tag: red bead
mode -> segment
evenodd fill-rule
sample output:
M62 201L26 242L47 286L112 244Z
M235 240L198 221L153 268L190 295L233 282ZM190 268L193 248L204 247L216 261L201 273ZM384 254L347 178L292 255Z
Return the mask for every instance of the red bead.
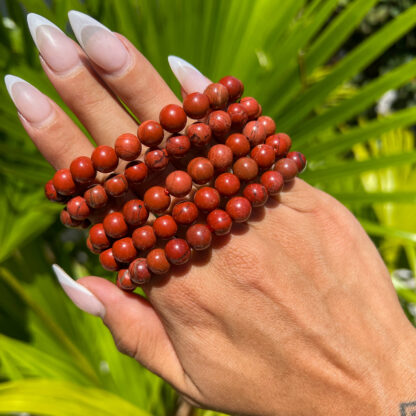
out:
M146 258L148 267L151 272L158 275L167 273L170 268L170 264L167 259L164 250L160 248L156 248L149 252Z
M96 171L90 158L85 156L80 156L75 159L71 162L70 169L72 176L74 180L80 183L88 183L94 180L96 175Z
M261 169L267 169L271 167L275 161L275 153L273 147L266 144L261 144L254 147L251 152L251 157L257 164Z
M141 183L147 178L148 172L148 168L145 163L139 162L141 161L133 161L135 162L130 162L126 167L124 173L125 176L128 182L132 184L137 184Z
M212 137L212 133L211 129L207 124L203 123L193 123L187 128L186 133L189 138L192 145L196 147L202 147L206 145L211 141Z
M232 198L227 202L226 207L226 212L231 216L232 220L238 223L247 221L250 216L252 211L252 207L250 201L244 197L237 196Z
M261 116L256 120L260 123L265 127L266 135L267 136L273 135L274 134L276 129L276 125L274 121L271 117L267 116Z
M222 84L218 83L215 83L208 85L204 92L209 98L211 108L215 110L221 109L225 108L228 102L229 98L229 94L227 88Z
M192 187L192 178L189 174L181 170L177 170L170 173L167 177L165 181L165 186L170 194L176 197L183 197L187 195L191 191Z
M238 157L246 156L250 151L250 143L248 139L243 134L235 133L230 135L227 139L225 143L226 146L230 147L235 157L240 158Z
M238 177L234 174L226 172L218 176L215 181L215 187L221 195L230 196L235 195L239 191L240 187L240 181Z
M238 79L232 76L225 76L218 82L224 85L227 89L229 94L229 100L231 101L235 101L239 99L243 93L244 91L244 86L242 82Z
M185 135L172 135L167 139L166 144L166 150L169 156L178 158L186 155L190 151L191 143L189 137Z
M266 138L265 144L272 146L275 152L275 154L276 158L280 158L286 156L286 155L289 151L292 143L290 138L287 134L283 133L277 133L279 134L274 134Z
M254 118L254 119L258 119L262 114L262 107L259 103L259 109L257 113Z
M132 237L133 243L137 250L145 251L151 249L156 243L157 239L153 229L150 225L145 225L133 231Z
M136 248L134 247L132 239L129 237L125 237L114 242L112 247L113 253L114 258L119 262L124 263L129 263L136 258L138 254Z
M132 161L136 159L140 155L142 146L140 141L134 134L126 133L121 135L116 139L115 144L115 151L118 157L123 160L128 161Z
M54 187L59 194L67 196L75 194L76 190L76 186L69 169L59 169L54 175L52 181Z
M172 211L172 217L178 224L183 225L188 225L193 223L197 219L199 212L197 207L194 202L184 201L186 202L181 202L175 205Z
M81 227L81 226L83 222L82 220L76 220L71 217L65 207L65 209L62 210L60 214L60 220L63 225L68 228L76 228Z
M194 202L201 211L208 212L218 208L220 201L220 195L218 191L214 188L210 187L202 187L195 193L194 198Z
M49 180L45 185L44 190L45 196L46 196L48 200L55 202L63 202L67 199L65 197L57 193L52 180Z
M67 205L67 210L69 214L73 219L78 220L82 220L87 219L90 214L90 209L87 204L85 199L84 198L80 196L76 196L69 201Z
M116 286L121 289L125 291L133 291L137 286L132 280L130 273L128 269L122 269L120 270L119 270L117 275Z
M144 160L148 168L154 171L160 171L166 168L169 162L169 158L168 157L167 152L161 149L150 149L146 152Z
M209 114L208 119L208 124L211 130L214 135L222 137L228 133L231 127L231 119L230 115L226 112L221 110L217 110Z
M212 239L212 234L208 226L201 224L195 224L188 228L186 235L186 239L189 244L194 250L198 251L207 249L211 245Z
M103 221L104 230L109 237L117 239L125 236L128 232L128 227L124 219L123 215L119 212L114 212L107 214Z
M256 183L251 183L246 186L243 191L243 196L249 200L253 207L259 207L264 205L267 201L268 197L268 193L266 188L262 184Z
M104 183L104 187L107 194L113 197L119 197L123 196L127 193L128 189L128 183L126 177L122 174L112 174Z
M108 197L106 192L103 186L101 185L94 185L85 191L84 196L85 199L87 203L91 208L98 209L105 207L108 201Z
M174 104L169 104L162 109L160 113L159 118L160 123L165 130L172 133L176 133L180 131L185 127L187 119L186 114L182 107L178 105Z
M189 246L186 240L180 238L176 238L167 242L165 249L165 254L169 262L175 265L182 265L186 263L190 260L191 255L191 251Z
M206 219L208 227L217 235L224 235L229 233L231 229L232 223L232 219L226 211L219 209L215 209L209 213Z
M243 130L243 134L247 137L252 147L265 142L266 137L266 132L264 127L261 123L256 120L255 120L248 122L245 126Z
M296 151L292 151L287 154L287 158L292 159L296 163L298 170L299 174L300 173L305 169L306 165L306 160L305 156L301 153Z
M265 187L269 195L275 195L279 193L282 189L284 184L284 180L282 175L279 172L275 171L267 171L262 174L262 175L260 179L261 184Z
M227 112L230 116L233 128L242 129L247 122L248 121L248 117L247 113L242 105L238 103L233 103L228 106Z
M97 223L90 228L89 233L89 238L91 243L94 248L98 250L102 250L106 249L110 247L111 243L106 234L102 223Z
M214 175L214 168L211 162L207 158L201 157L196 157L189 162L187 169L188 174L192 177L193 181L198 184L204 184L211 180Z
M248 116L249 120L251 120L255 118L259 112L260 108L259 104L255 98L251 97L243 97L240 101L240 105L242 105L246 112Z
M128 270L130 274L132 282L138 285L141 285L149 282L151 278L151 274L149 268L148 270L147 262L145 258L136 258L130 265Z
M90 237L87 237L86 244L86 245L90 252L92 252L94 254L99 254L103 251L98 249L94 248L90 240Z
M176 233L178 228L176 223L172 217L171 215L164 215L160 217L159 217L154 221L153 226L154 231L157 237L164 239L167 239L173 237Z
M144 122L139 126L137 134L140 142L146 146L151 147L155 147L159 145L163 141L164 135L163 129L161 125L155 121L149 120Z
M190 118L195 119L200 119L205 117L210 107L210 103L209 99L207 95L196 92L187 95L183 102L183 108L185 112Z
M275 165L274 170L279 172L283 177L284 181L287 182L291 180L296 176L298 172L298 168L296 162L293 160L288 158L284 158L279 160L278 160Z
M233 161L233 153L231 149L227 146L222 144L219 144L212 146L208 153L208 158L214 167L218 171L223 171L227 169L232 165Z
M92 154L91 159L96 170L100 172L107 173L114 171L118 165L118 157L115 151L112 147L104 145L96 147Z
M256 162L252 159L248 157L242 157L235 162L233 166L233 172L240 180L249 181L253 179L257 176L258 172L258 166Z
M170 203L170 197L167 190L165 188L158 186L153 186L146 191L143 199L148 210L153 212L158 213L165 211L169 207Z
M103 268L109 271L116 271L120 269L119 265L114 257L113 252L111 248L109 248L101 253L99 256L99 260Z
M146 223L149 215L148 211L145 206L144 201L137 199L132 199L125 203L122 210L123 215L126 222L129 226L134 227L138 227Z

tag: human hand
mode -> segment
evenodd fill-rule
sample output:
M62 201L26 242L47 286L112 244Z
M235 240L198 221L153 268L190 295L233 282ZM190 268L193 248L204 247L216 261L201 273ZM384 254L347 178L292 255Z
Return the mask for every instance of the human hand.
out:
M336 200L296 178L277 198L270 200L266 207L257 209L248 223L234 227L231 235L217 238L211 250L195 256L192 265L176 269L170 277L144 287L148 299L121 291L108 281L97 277L86 277L74 282L57 268L58 278L71 299L84 310L99 315L110 329L119 348L171 383L192 403L232 413L265 415L398 414L398 403L415 399L410 381L416 377L416 367L410 359L415 340L414 330L402 312L385 266L371 241L351 213ZM161 108L168 103L178 103L177 99L147 60L121 35L113 34L82 14L73 13L70 18L72 26L85 51L48 23L32 16L29 20L45 72L61 96L87 129L97 144L111 144L122 132L136 133L137 125L115 98L120 98L140 120L156 119ZM22 124L45 158L57 169L67 167L74 156L91 154L94 147L58 106L29 85L9 77L8 88L19 111ZM202 91L211 82L191 67L174 59L173 66L185 92Z

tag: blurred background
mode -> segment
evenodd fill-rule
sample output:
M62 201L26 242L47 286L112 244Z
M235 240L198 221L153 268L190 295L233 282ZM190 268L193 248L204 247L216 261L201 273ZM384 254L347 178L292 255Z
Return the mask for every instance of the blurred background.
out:
M65 107L41 70L37 52L26 24L26 13L35 12L49 19L72 36L66 13L72 9L87 13L115 31L122 33L142 51L179 95L179 86L169 69L167 57L171 53L186 59L215 81L228 74L239 77L245 84L245 94L256 97L263 106L263 112L276 120L277 130L286 132L292 137L294 148L304 153L310 162L304 180L333 195L352 210L376 244L388 266L401 303L410 320L415 324L416 308L415 276L416 266L416 154L415 144L416 8L413 0L169 0L24 0L1 0L0 5L0 70L2 74L11 73L27 80ZM43 197L43 185L54 174L26 135L18 120L14 107L2 83L0 92L0 414L67 415L212 415L216 413L184 407L175 392L160 379L117 351L109 333L100 320L79 311L64 295L51 272L51 263L58 262L73 276L103 274L97 259L85 247L85 231L63 229L57 217L59 208Z

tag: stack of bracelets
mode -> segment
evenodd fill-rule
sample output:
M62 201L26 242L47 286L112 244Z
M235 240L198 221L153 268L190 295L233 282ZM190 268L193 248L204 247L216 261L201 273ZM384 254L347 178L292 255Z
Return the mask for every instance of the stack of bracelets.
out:
M233 222L240 223L248 220L254 207L264 206L270 195L278 195L286 181L291 180L306 167L306 158L299 152L290 152L291 140L286 133L275 133L275 123L270 117L261 115L262 109L256 99L249 97L240 98L244 88L241 81L231 76L227 76L208 86L204 93L191 93L183 100L183 107L173 104L167 105L160 111L159 122L149 120L140 124L136 135L127 133L118 137L113 148L105 145L97 146L90 157L82 156L75 158L68 169L59 169L45 187L45 194L49 200L66 204L60 216L61 222L70 228L90 228L87 244L90 251L99 255L100 264L107 270L117 271L117 286L128 291L146 283L155 275L167 274L172 265L183 265L191 259L192 250L204 250L210 247L213 236L229 234ZM144 144L148 148L142 161L138 160ZM187 126L185 135L181 133L189 119L199 120ZM165 131L171 133L164 143ZM97 178L97 172L108 175ZM164 170L165 174L151 175ZM166 182L160 187L161 177ZM128 162L119 165L119 159Z

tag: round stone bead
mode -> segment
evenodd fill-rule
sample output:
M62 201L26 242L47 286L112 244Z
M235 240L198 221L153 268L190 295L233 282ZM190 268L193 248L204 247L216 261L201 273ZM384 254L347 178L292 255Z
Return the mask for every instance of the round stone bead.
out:
M111 243L105 232L104 228L102 223L97 223L90 228L89 233L89 238L92 245L95 249L100 250L104 250L110 247Z
M146 164L140 161L133 161L128 164L125 169L124 174L128 182L128 183L135 184L139 184L143 182L147 177L148 173L148 168Z
M124 237L128 232L128 227L124 219L123 215L119 212L113 212L106 215L103 221L103 226L106 234L111 238L118 239Z
M231 125L231 119L230 115L226 112L221 110L217 110L209 114L208 119L208 124L213 134L217 136L222 137L226 135L230 131Z
M183 197L187 195L191 191L192 187L192 178L189 174L181 170L177 170L170 173L167 177L165 181L165 186L169 193L170 194L176 197Z
M204 250L210 247L212 240L212 235L211 231L207 225L201 224L194 224L187 229L186 235L186 239L188 243L194 250L199 251Z
M67 210L69 214L73 219L78 220L82 220L87 219L91 212L89 207L86 202L86 201L82 196L77 196L73 198L67 203Z
M210 102L210 107L215 110L222 109L226 107L229 99L229 94L227 88L223 84L217 83L213 83L208 85L204 92L207 95Z
M151 249L156 243L157 239L152 226L148 225L145 225L141 227L134 230L132 237L133 243L137 250L144 251Z
M186 240L180 238L176 238L168 241L165 247L165 253L167 258L169 262L175 265L182 265L186 263L190 260L191 256L191 251L189 246Z
M133 291L137 286L132 280L131 274L130 273L128 269L122 269L118 271L116 282L116 286L121 289L125 291Z
M187 172L192 178L195 183L200 184L205 184L213 178L214 174L214 168L211 162L207 158L201 157L196 157L190 161L187 167Z
M197 207L195 203L189 201L185 201L179 203L175 205L172 211L172 216L176 223L182 225L188 225L193 223L197 219L199 212Z
M132 282L138 285L141 285L149 282L151 278L151 274L149 269L145 258L138 258L130 263L128 270L130 274Z
M243 106L238 103L233 103L228 106L227 112L230 116L232 124L232 127L238 129L242 129L247 122L248 120L248 115Z
M120 266L114 257L113 250L110 248L101 253L99 256L99 260L103 268L109 271L116 271L120 269Z
M165 188L158 186L153 186L146 191L143 198L145 205L147 209L155 213L160 213L164 211L169 207L171 199L168 192Z
M291 180L296 176L298 172L298 168L296 163L294 160L287 158L283 158L279 160L278 160L275 165L274 170L280 173L282 176L285 182L287 182Z
M155 248L149 252L146 258L148 267L151 272L155 274L159 275L167 273L170 269L170 264L167 259L164 250L160 248Z
M240 180L247 181L253 180L258 174L258 166L256 162L252 158L246 157L242 157L235 162L233 166L233 172Z
M227 146L222 144L218 144L211 147L208 153L208 158L214 167L215 171L224 171L232 165L233 161L233 153L231 149Z
M195 119L200 119L205 117L210 107L210 103L209 99L207 95L196 92L187 95L183 102L183 108L188 117Z
M194 198L194 203L196 204L197 208L204 212L209 212L219 207L220 201L220 195L218 191L214 188L210 187L202 187L195 193Z
M257 164L261 169L267 169L271 167L275 161L275 154L274 149L270 146L266 144L261 144L254 147L251 151L251 157Z
M96 171L93 165L91 158L85 156L81 156L76 158L71 162L70 167L70 171L72 176L74 180L80 183L90 183L95 179L96 175Z
M87 237L86 241L86 245L89 251L94 254L99 254L103 251L98 249L94 248L90 240L90 237Z
M246 112L248 116L249 120L252 120L261 112L259 104L255 98L251 97L243 97L240 101L240 105L242 105Z
M258 119L262 114L262 107L259 103L259 110L255 117L253 118Z
M127 237L114 241L112 248L114 257L118 262L125 263L129 263L136 258L138 254L136 249L133 243L132 238Z
M76 193L76 186L69 169L60 169L53 175L52 183L57 192L62 195L67 196L72 195Z
M257 120L258 122L264 126L266 132L266 136L269 136L274 134L276 129L276 125L274 121L271 117L267 116L260 116Z
M229 136L226 141L225 144L227 146L232 150L234 156L238 158L245 156L250 152L250 143L246 136L242 134L238 133L234 133Z
M92 153L91 159L96 170L100 172L107 173L114 171L118 165L118 157L115 151L111 146L101 145L94 149Z
M167 152L167 154L171 157L179 158L184 156L189 152L191 145L189 137L185 135L172 135L167 139L165 148Z
M227 89L229 94L229 101L237 101L242 95L244 91L244 86L242 82L238 79L232 76L225 76L218 82L224 85Z
M137 136L141 143L146 146L151 147L155 147L159 145L163 140L164 136L164 132L162 126L154 120L149 120L142 123L138 128Z
M226 211L219 209L215 209L209 213L206 219L208 227L217 235L224 235L229 233L231 229L232 224L232 220L230 216Z
M211 141L212 137L212 130L207 124L198 122L192 124L187 128L186 133L189 138L192 145L196 147L203 147Z
M252 207L250 202L246 197L237 196L230 199L227 203L225 208L227 213L229 214L233 221L238 223L247 221L250 216L252 211Z
M55 202L63 202L67 199L65 197L57 193L52 180L49 180L45 185L44 190L45 196L46 196L48 200Z
M127 193L128 189L128 183L126 177L122 174L114 174L109 177L104 183L104 187L107 194L113 197L121 197L125 195Z
M84 194L84 197L88 206L94 209L99 209L104 207L107 205L108 199L107 193L102 185L94 185L86 190Z
M148 211L145 206L144 201L137 199L133 199L126 202L123 207L122 211L125 221L129 226L134 227L138 227L146 223L149 215Z
M239 191L240 187L240 181L238 177L234 174L226 172L218 176L215 181L215 187L221 195L230 196L235 195Z
M292 159L296 163L298 170L299 174L300 173L305 169L306 165L306 160L305 156L301 153L296 151L292 151L287 154L287 158Z
M128 133L124 133L117 138L115 142L115 151L118 157L123 160L128 161L132 161L136 159L140 155L142 146L140 140L134 134Z
M149 149L146 153L144 159L145 163L150 170L156 171L160 171L164 170L167 166L169 162L169 159L166 151L161 149Z
M76 220L71 217L65 207L65 209L62 210L60 214L60 220L63 225L68 228L77 228L82 226L83 221L81 220Z
M174 104L167 104L161 111L159 115L159 119L160 123L165 130L172 133L176 133L180 131L184 128L186 124L187 118L186 114L182 107L178 105Z
M157 237L164 239L168 239L172 237L177 233L178 227L175 221L171 215L164 215L159 217L154 221L153 226L154 231Z
M275 171L267 171L262 174L262 175L260 179L261 184L265 187L269 195L275 195L279 193L282 189L284 184L284 180L282 175L279 172Z
M243 191L243 196L248 199L253 207L259 207L264 205L267 201L268 197L268 193L266 188L262 184L256 183L251 183L246 186Z
M265 144L272 146L275 152L276 159L284 157L289 151L292 143L290 138L287 134L283 133L278 133L270 136L266 138Z
M264 126L259 121L255 120L248 122L245 126L243 130L243 134L247 137L250 143L253 147L264 142L266 138L266 132Z

